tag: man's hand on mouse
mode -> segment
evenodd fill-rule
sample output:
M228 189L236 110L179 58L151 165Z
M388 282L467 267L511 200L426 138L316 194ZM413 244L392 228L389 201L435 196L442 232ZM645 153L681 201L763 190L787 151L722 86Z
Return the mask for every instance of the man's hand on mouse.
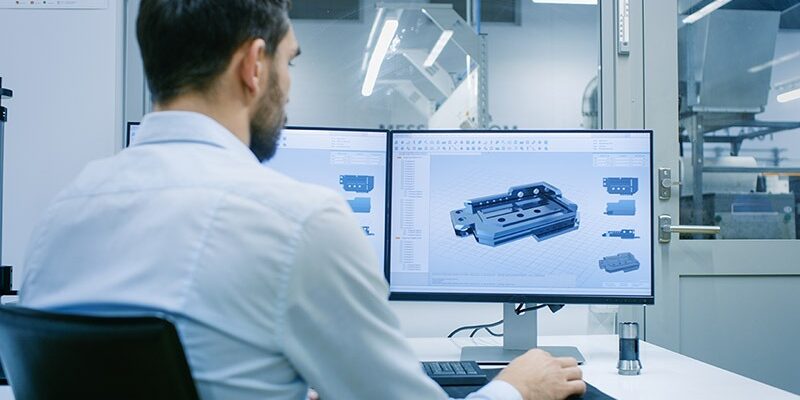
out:
M495 378L504 381L512 385L521 393L524 400L557 400L564 399L572 395L583 395L586 390L586 385L582 379L582 372L575 359L570 357L558 358L553 357L548 353L538 349L534 349L515 359Z

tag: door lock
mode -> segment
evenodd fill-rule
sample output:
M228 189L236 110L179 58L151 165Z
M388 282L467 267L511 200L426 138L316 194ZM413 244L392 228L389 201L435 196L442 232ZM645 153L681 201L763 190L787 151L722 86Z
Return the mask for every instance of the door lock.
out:
M671 197L672 187L681 185L681 181L672 181L671 168L658 168L658 176L659 200L669 200Z

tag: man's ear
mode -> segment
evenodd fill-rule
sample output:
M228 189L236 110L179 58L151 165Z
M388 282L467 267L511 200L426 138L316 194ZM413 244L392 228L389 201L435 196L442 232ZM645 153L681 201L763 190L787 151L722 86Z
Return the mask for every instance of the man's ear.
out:
M262 80L267 79L268 74L267 70L269 63L265 62L266 56L266 44L263 39L257 38L244 45L242 49L244 52L240 68L240 77L249 95L254 95L260 90L263 85Z

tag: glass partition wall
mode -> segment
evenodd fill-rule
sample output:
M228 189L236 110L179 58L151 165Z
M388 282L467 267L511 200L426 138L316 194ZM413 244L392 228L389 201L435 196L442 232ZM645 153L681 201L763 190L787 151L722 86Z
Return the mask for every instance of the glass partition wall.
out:
M721 229L718 235L682 235L682 239L795 239L800 237L797 206L800 199L800 55L800 1L714 0L680 0L678 18L680 118L679 139L682 159L681 186L681 225L718 225Z
M588 4L554 4L532 0L397 2L355 1L335 1L330 4L349 3L352 9L346 12L313 2L295 1L295 7L302 4L303 18L294 18L294 28L303 51L293 70L293 86L288 110L289 124L373 128L414 129L436 128L457 129L481 128L510 129L598 127L599 103L597 78L600 58L599 6ZM308 13L308 7L317 7L316 13ZM309 14L317 16L307 20Z

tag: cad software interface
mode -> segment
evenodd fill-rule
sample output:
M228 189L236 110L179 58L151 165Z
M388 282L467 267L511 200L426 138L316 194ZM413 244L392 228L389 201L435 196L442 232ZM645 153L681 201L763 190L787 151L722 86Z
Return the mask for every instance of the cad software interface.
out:
M384 266L386 195L387 132L344 131L317 129L287 129L282 131L276 154L271 160L264 162L268 166L299 181L325 186L340 193L352 209L364 234L375 250L381 270Z
M650 134L646 132L558 132L536 133L508 132L474 132L446 133L394 133L391 180L390 284L392 292L435 293L619 296L644 297L651 295L651 163Z

